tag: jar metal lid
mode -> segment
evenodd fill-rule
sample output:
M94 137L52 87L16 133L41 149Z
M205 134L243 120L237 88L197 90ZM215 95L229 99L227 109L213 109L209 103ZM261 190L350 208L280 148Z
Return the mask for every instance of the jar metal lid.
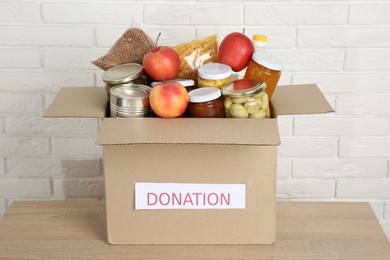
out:
M202 78L206 79L215 80L227 78L231 76L232 72L232 70L230 66L224 64L218 63L208 63L198 68L198 75Z
M181 84L185 87L187 87L194 86L195 84L194 80L190 79L172 79L172 80L177 82ZM157 82L152 82L151 85L153 87L158 84L163 82L159 82L155 81Z
M243 78L245 79L240 79L232 81L231 83L227 85L222 88L222 93L225 95L235 97L241 97L256 94L264 91L266 87L266 83L256 79L248 78Z
M188 93L189 97L189 102L196 103L206 102L209 101L214 100L220 97L221 95L221 90L217 88L213 87L204 87L202 88L196 89L191 91Z
M138 78L143 75L143 68L140 64L134 63L127 63L129 64L125 64L117 66L116 66L104 72L102 78L105 83L112 84L112 85L126 83Z

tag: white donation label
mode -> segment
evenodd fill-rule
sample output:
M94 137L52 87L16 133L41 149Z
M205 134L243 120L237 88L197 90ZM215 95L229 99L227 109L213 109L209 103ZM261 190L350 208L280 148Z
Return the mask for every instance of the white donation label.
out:
M169 183L135 183L135 210L160 209L245 209L246 193L246 188L245 184L191 184Z

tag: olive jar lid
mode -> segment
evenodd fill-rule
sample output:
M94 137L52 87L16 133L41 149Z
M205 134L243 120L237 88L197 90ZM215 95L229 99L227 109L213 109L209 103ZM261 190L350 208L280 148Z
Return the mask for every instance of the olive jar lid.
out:
M222 92L224 96L225 95L236 97L239 97L251 95L259 93L264 91L266 87L266 83L262 81L256 79L248 78L243 78L245 79L241 79L235 80L230 83L222 88Z
M114 67L104 72L102 78L105 83L114 85L117 84L127 83L133 80L138 78L143 75L143 68L140 64L134 63L127 63L129 64L124 64L117 66Z

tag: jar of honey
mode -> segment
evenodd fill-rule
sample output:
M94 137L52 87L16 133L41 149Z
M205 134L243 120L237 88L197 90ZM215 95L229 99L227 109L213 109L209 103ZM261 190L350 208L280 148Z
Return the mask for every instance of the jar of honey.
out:
M266 85L266 90L265 90L271 100L272 96L279 80L281 75L281 71L283 67L282 61L270 54L266 52L256 52L252 54L252 58L247 68L244 78L253 78L265 81Z
M203 118L207 117L212 118L221 118L225 117L224 115L223 102L223 98L220 89L213 87L204 87L193 90L189 92L189 102L187 110L187 115L190 117L199 117Z
M224 101L223 103L226 117L237 118L270 118L270 111L268 97L264 90L265 90L266 84L263 82L256 79L240 79L234 81L223 88L222 91L224 97Z
M198 68L198 88L207 87L212 87L219 88L219 89L228 84L232 81L232 70L230 66L224 64L218 63L208 63Z

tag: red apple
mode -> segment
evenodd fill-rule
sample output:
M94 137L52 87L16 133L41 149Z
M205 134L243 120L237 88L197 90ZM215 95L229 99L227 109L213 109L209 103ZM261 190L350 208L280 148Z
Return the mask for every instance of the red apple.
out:
M223 40L220 45L219 52L219 59L221 63L228 65L232 68L233 71L237 72L243 69L248 66L249 62L254 51L254 47L252 41L248 37L241 33L237 32L234 32L227 35Z
M180 69L180 59L178 53L173 49L169 47L165 46L159 46L161 47L156 47L150 50L143 58L142 64L146 73L155 80L160 81L165 81L174 78Z
M187 91L183 85L176 81L167 81L158 84L153 87L150 94L149 99L152 110L160 117L165 118L172 118L180 116L185 112L189 102L189 97Z

